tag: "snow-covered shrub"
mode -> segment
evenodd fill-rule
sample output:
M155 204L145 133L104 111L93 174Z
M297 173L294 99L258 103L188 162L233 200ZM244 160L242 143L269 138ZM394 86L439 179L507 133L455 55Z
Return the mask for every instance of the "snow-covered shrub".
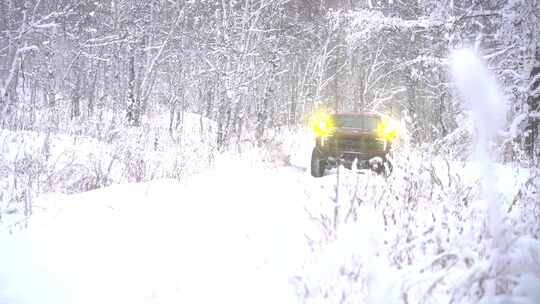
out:
M0 206L4 213L13 214L17 214L25 218L32 214L33 200L36 194L44 187L40 178L47 169L45 165L46 159L46 153L41 153L42 147L39 145L33 145L29 142L36 140L34 134L25 133L20 136L8 136L9 134L4 131L0 131L0 142L2 143L0 153L0 169L2 173L0 176Z
M321 187L320 193L313 194L320 203L308 208L309 215L321 228L319 233L308 235L310 242L314 243L312 259L306 264L304 272L298 274L296 282L300 298L309 303L479 303L536 303L534 291L529 287L540 275L540 243L538 239L538 195L531 184L539 179L531 175L528 180L522 180L526 172L508 167L495 167L500 178L516 172L518 178L502 180L491 186L502 190L497 198L504 212L512 206L513 211L505 213L500 224L501 235L496 237L490 234L487 207L482 195L483 189L476 163L465 163L428 155L422 156L413 150L395 155L394 173L387 179L370 173L358 174L341 169L339 188ZM504 184L509 180L523 182L522 190L516 195L519 184ZM338 179L334 174L322 179Z
M215 139L213 123L194 114L185 113L183 128L176 132L168 131L159 119L143 128L128 128L118 129L111 127L106 127L101 136L104 141L89 136L77 135L65 135L24 131L17 132L0 130L0 207L1 213L22 214L26 215L31 212L31 201L37 195L50 192L76 193L96 189L116 183L138 182L161 178L183 178L191 175L210 165L213 158Z

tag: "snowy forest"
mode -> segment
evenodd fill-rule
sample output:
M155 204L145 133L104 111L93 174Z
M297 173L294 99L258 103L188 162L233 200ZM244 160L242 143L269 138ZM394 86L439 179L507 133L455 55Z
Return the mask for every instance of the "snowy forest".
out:
M0 303L502 303L540 304L540 137L540 1L534 0L247 0L0 0L0 145ZM387 177L338 167L321 178L309 176L310 156L316 140L308 127L309 117L318 110L384 113L399 122L401 131L392 152L393 173Z

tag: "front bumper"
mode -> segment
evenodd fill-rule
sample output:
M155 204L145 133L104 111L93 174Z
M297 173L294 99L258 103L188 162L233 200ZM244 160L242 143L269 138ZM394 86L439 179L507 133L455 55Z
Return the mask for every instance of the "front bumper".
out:
M371 154L351 152L344 152L337 155L336 154L328 156L327 161L327 167L337 167L338 164L341 164L348 168L352 168L355 163L357 169L372 169L376 166L382 166L385 160L385 154Z

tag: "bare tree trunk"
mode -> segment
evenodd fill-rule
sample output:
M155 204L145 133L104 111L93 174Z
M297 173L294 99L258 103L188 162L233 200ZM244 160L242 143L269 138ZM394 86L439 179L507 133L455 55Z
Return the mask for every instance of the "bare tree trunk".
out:
M339 60L339 56L336 56L335 60L334 61L334 84L333 88L334 102L334 110L337 114L339 112L341 107L340 103L339 78L338 76L339 70L338 64Z
M81 113L80 110L81 87L81 77L82 72L81 69L80 64L78 64L75 70L76 77L76 81L75 86L73 89L72 98L71 114L71 118L72 120L77 117L79 117Z
M220 114L217 122L217 148L220 149L224 146L224 140L225 134L223 120L222 115ZM223 112L223 109L224 111L223 104L220 108L220 113L224 113Z
M88 109L87 113L88 117L92 117L94 113L95 103L95 99L97 87L97 82L99 71L99 64L95 69L92 76L92 80L89 86L88 91Z
M276 55L272 53L272 58L270 61L271 68L270 75L266 88L265 92L263 96L262 104L259 108L257 115L256 138L259 146L261 146L264 139L265 130L269 112L270 100L273 94L277 69Z
M128 74L128 104L127 115L128 123L133 126L140 126L140 105L138 104L138 100L136 96L135 70L135 53L134 48L135 47L131 46L129 61Z
M534 116L529 116L527 126L525 130L525 145L526 151L530 158L533 159L538 155L538 148L536 147L536 143L538 136L539 128L539 124L540 120L537 115L532 115ZM528 112L537 114L540 109L539 107L540 103L540 95L536 93L536 96L533 95L529 96L527 100ZM536 76L540 74L540 51L537 47L535 57L536 57L535 64L531 71L530 79L535 79ZM530 91L533 92L540 87L540 79L530 85Z
M298 87L299 83L297 73L300 71L297 71L297 66L294 61L291 65L292 65L291 71L289 75L290 95L290 101L289 118L288 122L289 126L295 125L296 123L296 118L298 94Z
M37 91L38 85L38 81L35 79L33 79L33 83L31 89L30 100L31 110L29 116L29 122L28 129L30 130L34 128L36 123L37 101L38 89Z
M417 94L416 89L416 82L411 76L411 72L407 72L405 78L406 76L406 86L407 102L408 112L412 115L417 115L417 109L416 98ZM411 129L413 139L416 144L420 140L419 135L418 127L416 124L412 130ZM413 121L417 121L417 120L413 118Z
M55 91L56 83L55 85L54 63L53 64L54 56L54 52L51 50L49 50L46 55L47 61L47 66L48 70L47 73L48 77L47 88L47 100L48 106L52 108L55 107L56 103L56 95Z
M204 112L206 117L208 118L212 118L213 100L214 97L212 93L213 90L211 85L208 84L210 82L208 81L207 80L207 86L206 90L208 90L204 93L203 93L206 100L206 107Z

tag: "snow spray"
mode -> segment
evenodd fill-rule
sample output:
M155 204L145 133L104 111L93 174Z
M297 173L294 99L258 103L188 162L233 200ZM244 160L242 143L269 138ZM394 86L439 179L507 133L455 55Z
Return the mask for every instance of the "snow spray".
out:
M489 153L490 144L495 138L504 125L506 117L507 107L495 79L491 76L485 64L473 50L467 49L461 49L453 52L451 56L451 71L453 79L466 109L470 110L474 124L476 136L475 161L480 165L483 193L483 197L487 204L488 216L488 227L490 235L497 244L502 228L501 212L494 187L496 180L493 168L493 162Z

